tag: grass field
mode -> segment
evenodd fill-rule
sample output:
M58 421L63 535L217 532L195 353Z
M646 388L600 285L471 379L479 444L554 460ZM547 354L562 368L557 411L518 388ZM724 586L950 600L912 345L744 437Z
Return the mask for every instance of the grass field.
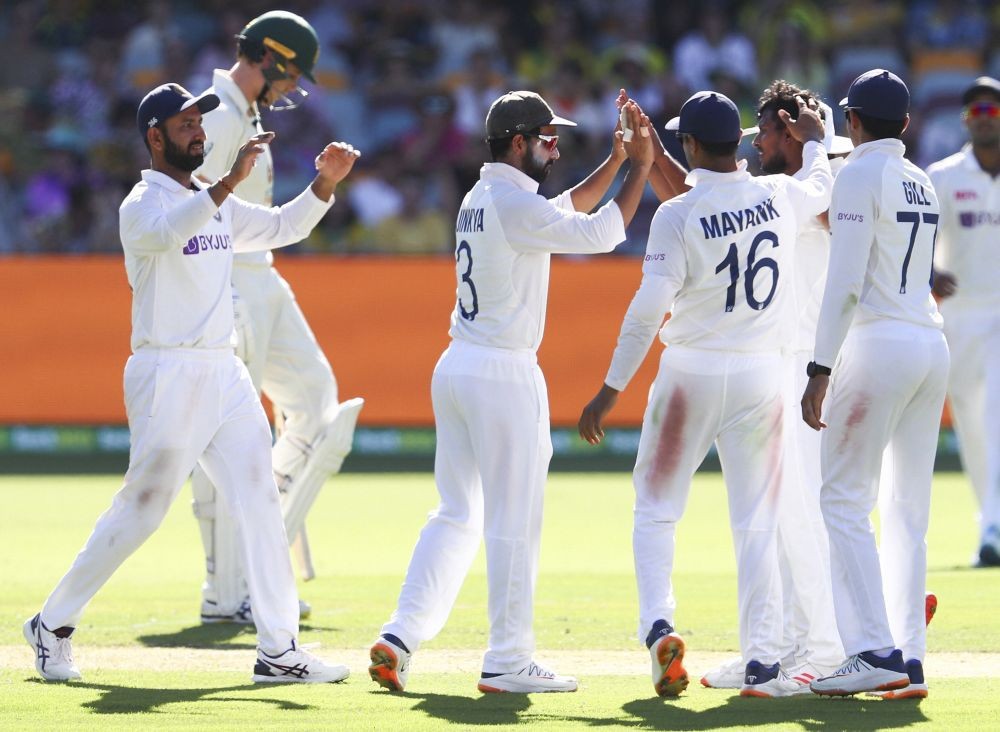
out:
M940 597L939 613L929 630L927 672L932 694L921 703L801 698L761 701L694 685L677 701L653 698L644 649L634 640L636 604L631 555L631 484L627 474L556 474L549 481L536 611L538 658L581 678L581 691L567 695L481 695L474 689L486 636L484 562L481 551L445 630L417 654L406 694L390 695L367 680L365 651L393 607L414 540L435 497L432 477L421 475L342 475L327 486L308 522L319 577L299 588L316 610L303 625L302 642L321 644L320 655L352 666L352 678L337 686L258 688L249 683L255 636L235 626L197 625L202 558L198 533L185 489L158 533L127 562L92 603L73 640L84 682L45 684L37 680L20 629L70 563L118 485L119 477L0 477L4 510L0 516L0 727L5 729L130 728L142 727L424 730L485 728L526 723L537 729L880 729L900 727L983 730L995 728L1000 654L1000 571L967 568L976 541L971 493L961 475L936 475L929 543L929 587ZM737 647L734 561L720 476L699 474L679 530L675 580L678 603L677 625L690 647L689 671L695 679Z

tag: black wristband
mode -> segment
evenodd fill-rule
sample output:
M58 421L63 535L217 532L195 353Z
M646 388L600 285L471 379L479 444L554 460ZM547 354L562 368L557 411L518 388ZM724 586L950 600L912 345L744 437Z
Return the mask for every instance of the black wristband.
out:
M832 369L829 367L818 365L815 361L811 361L807 364L806 373L809 378L811 378L817 375L826 375L828 376L832 374Z

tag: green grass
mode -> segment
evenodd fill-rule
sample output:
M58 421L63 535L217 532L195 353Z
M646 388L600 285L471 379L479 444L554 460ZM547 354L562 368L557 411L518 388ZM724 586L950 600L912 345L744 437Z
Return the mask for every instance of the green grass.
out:
M474 674L414 674L406 695L377 692L360 667L347 683L333 687L253 688L245 674L187 669L145 669L142 660L145 647L253 648L254 636L246 630L196 624L202 566L200 542L185 489L158 532L119 571L90 605L74 639L85 682L50 686L34 680L29 649L24 648L24 668L0 668L0 726L5 729L157 726L231 728L245 725L324 729L468 729L527 722L538 728L700 729L754 727L875 729L923 724L950 729L989 729L994 723L997 679L930 679L932 695L920 705L860 700L833 701L809 698L760 702L698 687L672 703L654 699L646 676L586 676L579 694L523 697L483 696L475 691ZM318 579L299 588L316 610L303 627L302 642L322 642L323 654L336 660L338 649L365 649L392 610L416 535L437 498L429 475L348 475L330 481L308 520ZM631 554L631 486L628 474L556 474L549 481L536 609L536 635L542 659L546 650L643 650L634 639L636 603ZM40 605L82 544L118 486L118 476L82 477L0 477L4 510L0 516L0 563L4 590L0 597L0 647L23 644L19 627ZM928 651L1000 651L1000 571L967 569L976 540L971 492L961 475L937 474L929 538L929 587L939 595L939 613L928 633ZM737 648L734 561L721 478L699 474L679 530L675 580L678 605L677 624L692 649L723 651ZM445 630L425 648L484 649L486 636L484 558L480 552ZM104 670L87 665L88 646L134 646L136 671Z

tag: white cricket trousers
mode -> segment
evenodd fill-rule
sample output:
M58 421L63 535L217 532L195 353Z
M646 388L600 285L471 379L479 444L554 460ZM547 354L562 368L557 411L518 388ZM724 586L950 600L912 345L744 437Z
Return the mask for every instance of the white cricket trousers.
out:
M484 672L505 673L518 671L530 662L534 653L533 605L542 521L543 491L552 450L546 387L534 353L484 347L454 340L439 360L432 379L432 396L436 427L435 477L440 501L418 538L395 611L381 632L397 635L412 652L442 629L485 533L488 586L489 644L483 663Z
M806 367L811 358L810 352L800 351L786 355L785 400L786 411L784 460L778 519L778 557L782 586L784 629L782 659L792 658L794 664L808 662L825 667L839 666L845 657L837 629L833 606L828 538L820 506L821 473L820 466L821 436L803 422L800 401L807 382Z
M1000 529L1000 371L995 367L1000 360L1000 309L994 304L969 303L958 296L944 300L941 305L945 333L952 358L948 387L948 394L963 465L972 485L979 505L981 541L990 525Z
M770 664L779 661L782 624L780 585L777 563L776 527L783 456L783 357L779 354L735 354L671 345L664 351L644 416L633 479L636 493L633 542L640 610L640 639L644 638L654 622L662 618L674 624L675 603L671 580L675 549L675 528L684 511L693 476L714 441L717 447L728 492L729 513L737 564L740 643L744 659Z
M124 391L131 438L129 468L110 508L101 515L88 541L44 605L40 616L48 628L77 625L88 602L126 559L157 529L197 461L219 489L238 524L244 561L260 647L267 652L283 652L298 635L298 603L276 486L271 472L270 431L264 412L244 364L228 349L141 349L128 359L124 375Z
M837 623L846 655L890 647L901 648L905 659L923 660L925 649L926 534L929 516L932 478L949 365L948 349L942 332L892 319L851 326L834 369L824 407L821 452L823 480L821 506L829 537L834 601ZM880 511L881 548L877 548L870 516L877 503ZM882 471L885 448L888 463Z

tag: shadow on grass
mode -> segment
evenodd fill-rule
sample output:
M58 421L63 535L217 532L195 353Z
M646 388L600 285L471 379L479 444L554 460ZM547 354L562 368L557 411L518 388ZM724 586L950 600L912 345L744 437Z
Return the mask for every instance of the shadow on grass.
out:
M233 623L217 623L215 624L200 624L188 627L172 633L152 634L138 636L137 641L145 646L152 647L176 647L229 650L234 649L256 649L255 627L251 625L244 625ZM303 624L299 626L302 632L318 631L325 632L333 632L340 629Z
M623 704L622 709L626 716L610 718L563 718L593 727L622 725L642 730L705 730L733 727L748 728L797 723L805 730L836 730L847 729L863 731L899 728L928 720L915 700L886 701L862 698L826 699L813 696L766 700L732 696L724 703L708 709L694 710L683 708L675 700L657 699L641 699Z
M484 694L480 697L472 698L465 696L441 694L418 694L403 692L398 696L420 701L412 707L412 711L420 711L433 718L445 720L451 723L466 726L503 725L522 723L520 714L529 708L531 701L526 694Z
M78 682L70 683L72 689L91 689L102 693L97 699L81 704L81 708L97 714L129 714L153 712L168 704L198 702L253 702L268 705L283 711L303 711L314 709L314 706L276 698L256 698L249 696L213 696L230 692L258 692L271 690L265 686L248 684L219 687L167 689ZM37 678L30 681L43 684L48 683Z

